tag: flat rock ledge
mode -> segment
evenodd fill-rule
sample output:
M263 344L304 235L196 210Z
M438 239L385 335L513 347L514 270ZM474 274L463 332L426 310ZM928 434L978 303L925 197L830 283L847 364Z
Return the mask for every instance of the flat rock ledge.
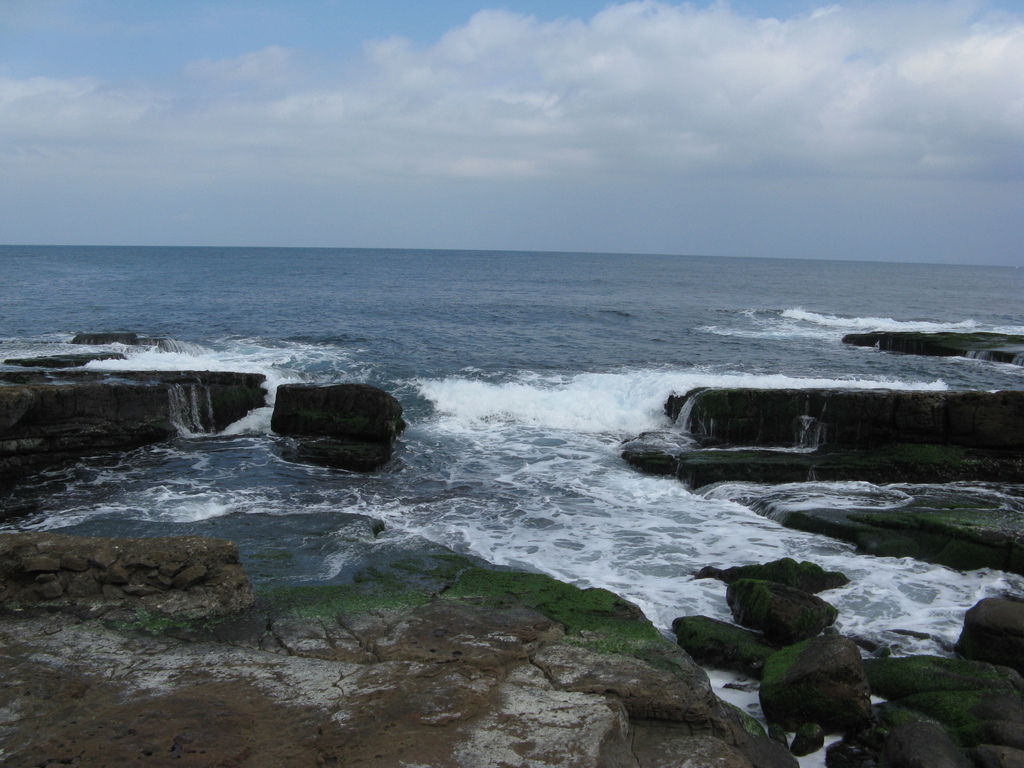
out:
M227 615L251 606L254 599L250 583L241 565L237 546L229 541L198 537L174 537L143 539L87 538L49 533L0 533L0 605L24 607L74 608L108 615L134 615L139 612L186 619Z
M254 608L219 620L156 622L145 613L132 621L104 622L73 612L21 608L0 613L0 652L5 671L0 683L0 761L12 766L67 765L111 766L133 764L196 766L371 766L611 768L676 768L688 764L756 768L796 768L795 760L712 693L706 674L683 652L663 638L633 605L603 590L581 590L540 575L491 570L454 555L429 555L415 568L406 560L392 573L369 574L350 585L293 587L264 593Z
M1024 336L982 332L969 333L946 332L942 333L894 332L851 333L843 337L842 343L857 346L874 347L882 351L919 355L944 357L959 356L995 362L1024 365Z
M77 370L53 372L48 371L0 372L0 489L10 486L41 470L89 456L125 450L163 441L183 433L199 433L219 431L266 403L265 378L262 374L197 371L128 371L111 373Z

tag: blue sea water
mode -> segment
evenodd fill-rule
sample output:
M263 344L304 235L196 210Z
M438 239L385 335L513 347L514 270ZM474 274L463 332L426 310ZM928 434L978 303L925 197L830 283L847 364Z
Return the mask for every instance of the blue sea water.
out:
M189 436L117 457L98 457L30 482L6 500L31 510L5 526L101 535L201 534L234 538L256 579L272 582L345 580L372 555L432 542L503 564L542 571L581 585L608 587L637 602L661 628L687 613L730 618L721 583L690 578L703 565L730 566L791 556L845 571L854 581L828 597L840 608L840 630L919 651L947 652L968 607L985 595L1024 590L1021 578L996 571L959 572L913 560L856 555L847 544L783 528L745 503L756 489L735 486L695 492L672 480L639 475L619 458L622 441L645 431L674 429L661 412L666 396L698 386L818 387L837 386L924 389L1024 389L1024 367L968 359L901 356L842 345L843 334L863 330L970 330L1024 333L1024 270L1011 268L643 255L320 249L56 247L0 246L0 358L64 351L77 331L131 330L178 340L173 349L127 348L129 360L92 363L91 368L243 370L265 373L273 390L284 381L363 381L383 387L402 400L409 425L392 466L379 474L359 475L286 462L270 429L269 406L218 435ZM820 482L800 489L806 503L897 505L916 493L914 487ZM1022 488L993 484L966 489L1024 515ZM384 519L388 531L376 539L352 523L352 514ZM907 627L929 635L924 639L891 633Z

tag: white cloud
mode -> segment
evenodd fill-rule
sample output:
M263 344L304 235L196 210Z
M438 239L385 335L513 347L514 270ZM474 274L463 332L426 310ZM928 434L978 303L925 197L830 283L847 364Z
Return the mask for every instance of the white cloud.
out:
M97 163L114 135L139 164L166 165L175 173L258 173L270 178L302 173L333 179L378 174L488 178L661 177L673 174L835 175L857 177L1024 176L1024 23L1020 18L980 19L958 4L831 6L788 19L758 19L717 4L705 9L647 1L612 5L591 19L547 22L504 11L482 11L426 48L398 38L369 43L359 66L337 73L308 71L295 66L297 52L273 45L232 59L191 61L179 87L147 88L116 86L88 78L60 81L37 78L0 80L0 156L28 158L27 147L45 152L49 141L89 149Z

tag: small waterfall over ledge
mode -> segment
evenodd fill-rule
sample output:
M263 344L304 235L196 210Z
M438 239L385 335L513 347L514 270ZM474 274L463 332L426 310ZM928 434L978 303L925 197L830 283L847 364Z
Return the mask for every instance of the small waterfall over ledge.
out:
M184 384L178 383L168 386L169 417L172 424L181 436L189 437L210 432L215 422L212 402L209 387L199 384Z

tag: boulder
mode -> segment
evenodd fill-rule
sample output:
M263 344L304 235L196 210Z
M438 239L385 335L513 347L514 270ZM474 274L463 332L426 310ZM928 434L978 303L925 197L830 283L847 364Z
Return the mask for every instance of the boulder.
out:
M700 664L716 668L734 670L756 678L760 676L766 659L778 649L765 641L763 635L706 616L691 616L674 619L672 629L676 635L678 644Z
M972 768L970 763L941 727L933 723L923 722L914 722L898 726L891 732L885 742L883 753L885 764L889 768Z
M1002 598L987 598L980 601L966 613L963 627L956 649L967 658L1009 666L1024 674L1024 602Z
M870 693L859 650L852 641L839 635L823 635L785 648L770 656L765 664L759 695L763 711L769 722L778 722L789 730L794 730L804 723L817 723L826 729L842 731L865 725L870 719Z
M707 566L698 571L694 578L714 578L729 584L745 578L766 580L779 583L811 593L815 593L843 586L849 583L849 579L842 573L826 571L816 564L806 561L798 562L789 557L767 563L740 566L723 569Z
M50 607L99 607L133 612L141 609L157 615L191 619L221 616L239 611L251 605L253 596L249 580L242 569L237 548L232 542L200 537L133 539L90 538L50 533L29 533L0 534L0 604L24 607L38 604Z
M727 600L735 620L741 625L762 631L767 640L782 645L787 645L815 636L835 621L837 614L835 607L814 595L779 583L754 579L741 579L729 585L727 592Z
M983 332L971 333L944 332L938 333L897 332L852 333L843 337L842 342L849 345L875 347L883 351L940 357L960 356L997 362L1024 365L1024 336Z
M264 403L263 375L222 372L120 372L115 376L86 371L62 373L62 378L35 380L30 383L0 386L0 486L8 485L40 469L87 456L159 442L182 432L218 431Z
M969 752L973 762L972 768L1024 768L1024 750L1003 746L985 744L974 748Z
M298 438L298 446L288 453L302 460L358 471L370 471L378 468L390 460L393 443L405 427L400 403L387 392L366 384L341 384L326 386L291 384L279 387L272 419L272 429L279 434Z

